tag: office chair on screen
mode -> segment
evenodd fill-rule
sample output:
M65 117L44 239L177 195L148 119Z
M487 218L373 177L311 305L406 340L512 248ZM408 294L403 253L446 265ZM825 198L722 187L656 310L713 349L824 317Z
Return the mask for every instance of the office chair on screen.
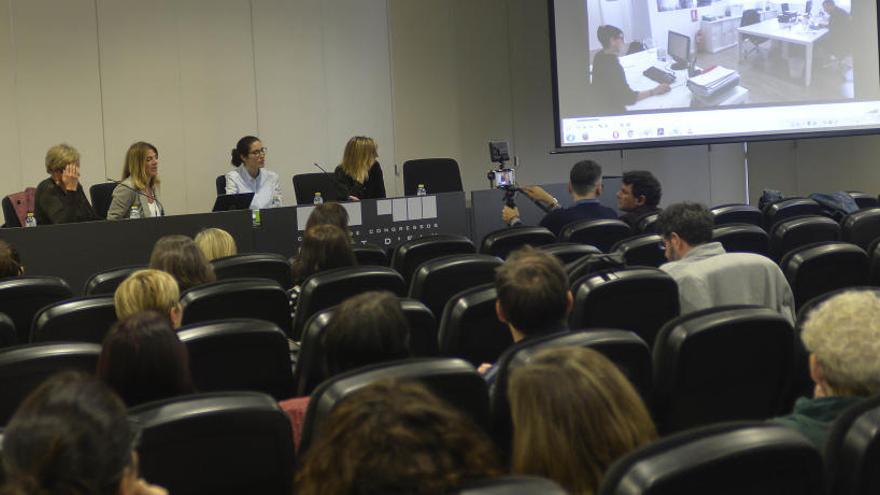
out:
M757 9L749 9L744 11L743 10L740 27L745 27L760 23L761 21L761 16ZM752 45L752 49L744 54L744 58L747 58L750 53L760 52L760 46L769 41L767 38L751 35L745 35L743 38L743 42L748 42ZM783 10L785 12L787 4L783 4Z

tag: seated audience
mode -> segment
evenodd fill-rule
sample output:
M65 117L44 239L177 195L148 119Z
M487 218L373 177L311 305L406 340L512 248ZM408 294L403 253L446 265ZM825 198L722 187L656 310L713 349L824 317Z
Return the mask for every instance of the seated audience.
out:
M167 490L147 483L139 477L138 458L134 450L137 434L127 416L125 405L108 387L96 379L80 373L64 372L49 379L32 392L19 407L4 432L1 455L5 481L2 493L12 494L167 495Z
M321 225L325 224L334 225L347 232L349 228L349 216L347 211L341 204L334 202L328 202L316 206L307 220L305 230L317 225Z
M160 238L156 243L151 254L149 268L165 271L176 279L181 292L200 285L216 281L216 277L212 266L206 259L202 252L189 237L181 235L171 235Z
M343 200L348 199L355 200L385 198L386 193L382 169L378 161L378 148L373 138L362 136L355 136L350 139L345 148L342 163L333 171L338 191L339 199Z
M307 278L319 272L336 268L355 266L357 263L353 253L349 236L347 232L334 225L324 224L326 225L317 225L306 230L299 251L292 264L292 277L295 284L289 291L292 318L295 313L296 304L301 290L301 286Z
M616 459L657 438L656 429L644 404L632 385L613 363L595 350L583 348L559 348L542 351L524 366L513 370L508 388L513 426L512 470L516 474L540 476L556 481L571 494L592 494L597 492L605 472Z
M115 311L118 319L122 320L132 315L145 311L154 311L167 316L173 328L179 328L182 320L182 311L179 301L180 296L177 284L173 277L164 271L149 269L135 271L122 282L116 290L114 296Z
M617 194L618 209L625 213L619 218L635 230L640 219L645 216L660 211L658 205L662 195L661 185L650 171L629 171L623 173L621 187Z
M15 277L23 275L24 269L18 251L10 244L0 239L0 279L10 277Z
M794 303L792 291L785 277L778 266L766 257L751 253L727 253L720 242L712 242L714 220L708 209L703 205L685 202L671 205L659 215L656 229L663 239L666 258L670 261L660 266L678 283L681 314L724 305L747 304L764 306L776 310L790 322L794 322Z
M549 229L553 234L558 236L563 228L569 224L581 220L606 219L617 219L617 214L611 209L600 204L597 198L602 194L602 167L592 160L585 160L575 164L571 169L568 190L574 202L573 206L564 209L557 200L539 186L525 186L520 189L534 200L544 204L551 211L541 220L540 225ZM502 212L502 218L507 225L512 226L521 224L519 209L505 206Z
M166 316L153 311L144 311L127 317L117 322L104 339L97 367L97 376L114 390L129 407L152 401L195 392L189 367L189 358L186 346L181 342Z
M233 237L227 231L217 228L208 228L199 232L194 239L195 244L203 254L207 262L220 258L237 255L237 246Z
M130 146L127 152L122 174L122 182L113 189L111 203L107 215L107 220L116 220L130 218L133 208L143 218L147 218L164 216L165 212L159 200L159 193L161 180L158 174L159 157L157 148L150 143L142 142L136 142Z
M876 395L880 390L880 300L873 291L850 291L835 296L822 303L808 315L800 337L809 353L809 371L815 386L813 398L802 398L798 399L791 414L773 421L795 428L809 438L820 450L824 448L829 431L833 422L844 410L867 397Z
M300 495L327 494L440 494L448 492L467 481L500 475L501 471L497 455L490 440L470 419L435 396L420 383L382 381L365 387L335 407L321 429L319 435L302 460L302 466L296 478L296 493Z
M76 149L66 144L60 144L49 148L45 158L45 168L50 177L44 180L37 186L34 199L34 217L38 225L45 225L100 220L86 197L80 181L80 155Z

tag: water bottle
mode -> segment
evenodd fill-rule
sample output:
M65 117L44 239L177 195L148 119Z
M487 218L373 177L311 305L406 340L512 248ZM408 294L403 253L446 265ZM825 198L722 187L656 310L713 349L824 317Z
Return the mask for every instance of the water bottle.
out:
M426 196L427 192L424 184L419 184L417 188L417 196Z
M24 227L35 227L37 226L37 222L36 220L33 212L27 212L25 223Z
M142 218L141 210L139 205L137 204L132 204L131 208L130 209L129 219L138 219Z
M323 204L323 200L322 193L320 192L316 192L314 193L313 204L315 205L319 205Z
M277 208L282 206L282 198L280 194L276 193L277 194L273 194L271 206L274 208Z

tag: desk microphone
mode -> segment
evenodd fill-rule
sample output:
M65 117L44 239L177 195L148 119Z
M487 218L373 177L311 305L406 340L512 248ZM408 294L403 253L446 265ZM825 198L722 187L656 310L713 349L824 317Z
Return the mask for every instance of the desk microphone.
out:
M329 174L329 172L328 172L324 169L316 162L312 164L324 173L327 174Z
M111 182L117 185L122 186L134 192L139 195L143 196L156 202L160 209L160 216L164 216L164 208L160 201L154 196L147 195L147 194L120 181L117 181L108 177L105 177L106 181Z

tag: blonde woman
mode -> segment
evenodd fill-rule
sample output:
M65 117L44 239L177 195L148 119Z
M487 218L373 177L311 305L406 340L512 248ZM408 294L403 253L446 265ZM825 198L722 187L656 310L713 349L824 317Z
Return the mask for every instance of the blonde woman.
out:
M134 205L142 218L164 216L164 210L158 198L160 179L158 175L158 151L156 147L146 142L137 142L130 147L127 153L122 175L122 182L114 189L111 203L107 216L108 221L129 218Z
M573 495L591 495L596 493L606 470L614 461L630 451L657 438L655 427L644 404L634 388L612 362L594 350L583 348L559 348L542 351L526 365L513 371L509 387L509 394L514 431L512 464L514 473L542 476L555 481Z
M340 196L352 200L385 198L386 194L382 170L377 160L378 156L378 147L372 138L361 136L357 136L350 139L345 148L342 163L336 167L334 174L340 191Z
M207 261L209 262L215 259L232 256L237 254L237 247L234 239L229 233L224 230L216 228L207 228L198 233L194 240L195 244L204 255Z
M145 269L134 272L121 283L114 294L114 304L117 318L121 320L137 313L151 310L167 316L173 328L179 328L182 320L182 310L179 300L179 287L174 277L163 271L152 269Z
M67 144L60 144L49 148L45 158L45 168L50 177L44 180L37 186L34 198L34 217L38 225L45 225L100 220L85 195L80 180L80 154L76 149Z

